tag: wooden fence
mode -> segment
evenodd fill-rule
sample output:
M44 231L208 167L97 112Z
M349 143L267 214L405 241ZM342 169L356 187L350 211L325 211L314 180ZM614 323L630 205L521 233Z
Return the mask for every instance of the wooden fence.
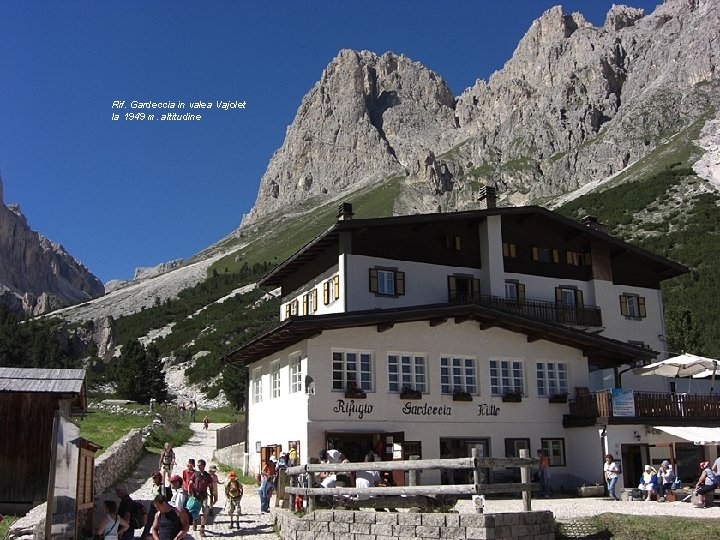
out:
M467 458L414 460L333 464L310 464L288 468L285 472L292 477L308 475L307 487L285 487L284 492L291 495L301 495L308 500L308 512L315 509L315 496L336 496L374 498L383 497L374 501L388 507L402 506L398 503L401 497L407 504L424 497L478 495L522 492L524 511L531 511L531 491L539 490L539 484L530 482L530 467L535 461L529 457L529 450L520 450L520 458L482 458L477 456L477 449L473 449L472 456ZM368 488L338 487L333 488L315 487L315 474L323 472L336 473L349 473L359 471L409 471L409 486L372 487ZM416 485L416 472L437 469L473 469L473 484L437 485ZM520 467L521 483L484 484L481 469L490 467ZM367 499L360 502L369 504Z
M247 422L238 422L224 427L217 430L216 441L216 448L220 449L244 442L245 442L247 431Z

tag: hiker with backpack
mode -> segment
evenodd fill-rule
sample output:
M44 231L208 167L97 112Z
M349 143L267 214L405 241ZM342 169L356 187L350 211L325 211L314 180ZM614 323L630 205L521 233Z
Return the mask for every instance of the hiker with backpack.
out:
M144 526L144 522L140 525L138 524L138 520L132 517L137 517L136 504L130 496L126 483L121 483L116 486L115 491L116 495L120 501L117 514L125 521L127 522L129 526L122 534L118 535L119 540L130 540L134 539L136 528L141 528Z
M157 495L153 501L153 505L156 510L155 517L151 529L152 536L153 540L181 540L188 533L190 522L187 513L182 509L176 508L170 505L164 495Z
M605 456L604 473L608 489L609 497L616 501L619 500L615 491L615 487L621 470L618 464L616 463L612 454L608 454Z
M231 471L228 477L228 481L225 487L225 492L228 509L228 513L230 517L230 528L233 528L233 522L239 530L239 516L242 515L241 505L241 501L243 494L243 486L238 480L235 472ZM237 513L238 518L235 521L235 513Z
M171 444L166 442L160 455L159 464L159 470L162 472L163 485L169 485L172 474L172 470L176 463L176 457Z
M205 538L205 527L209 510L209 489L212 483L212 476L205 470L206 462L202 459L197 460L198 469L193 475L190 480L190 484L189 494L200 502L202 506L200 514L200 536ZM197 519L193 525L193 530L197 529Z

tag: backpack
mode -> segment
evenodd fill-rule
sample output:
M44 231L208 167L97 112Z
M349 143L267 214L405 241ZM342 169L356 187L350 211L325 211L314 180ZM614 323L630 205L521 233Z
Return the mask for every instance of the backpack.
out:
M143 503L134 500L131 507L129 523L131 529L138 529L142 528L146 525L147 519L147 511Z
M185 511L190 515L190 521L194 521L199 515L202 509L202 503L198 499L193 496L189 496L185 504Z
M240 484L238 480L230 480L228 486L228 493L231 499L236 499L242 496L242 492L240 488Z

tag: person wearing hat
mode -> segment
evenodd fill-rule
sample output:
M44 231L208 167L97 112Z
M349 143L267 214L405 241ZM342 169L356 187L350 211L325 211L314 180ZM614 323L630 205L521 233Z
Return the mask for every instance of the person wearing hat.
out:
M187 502L188 496L187 492L183 486L183 478L176 474L170 478L170 482L173 492L170 504L175 507L181 509L185 507Z
M672 489L672 485L675 480L676 476L673 470L672 466L668 460L663 460L657 472L657 483L658 493L660 497L665 497L665 494Z
M646 493L645 501L651 501L652 495L657 493L657 471L649 465L645 465L644 471L640 478L640 482L638 488Z
M241 505L241 501L243 494L243 487L237 478L235 472L231 471L228 476L228 481L225 487L225 492L228 508L228 513L230 517L230 528L233 528L233 523L234 521L236 526L239 530L239 516L242 515ZM235 520L235 513L237 513L238 518Z
M717 474L713 472L708 461L704 461L699 464L700 469L702 472L698 481L695 487L695 493L698 497L697 507L702 508L706 507L706 493L714 491L718 485L718 478Z

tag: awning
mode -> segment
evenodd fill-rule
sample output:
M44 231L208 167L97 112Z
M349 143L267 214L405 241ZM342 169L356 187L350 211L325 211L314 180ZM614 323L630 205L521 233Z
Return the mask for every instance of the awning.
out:
M658 426L654 426L654 428L688 441L692 441L696 445L720 445L720 428L698 427Z

